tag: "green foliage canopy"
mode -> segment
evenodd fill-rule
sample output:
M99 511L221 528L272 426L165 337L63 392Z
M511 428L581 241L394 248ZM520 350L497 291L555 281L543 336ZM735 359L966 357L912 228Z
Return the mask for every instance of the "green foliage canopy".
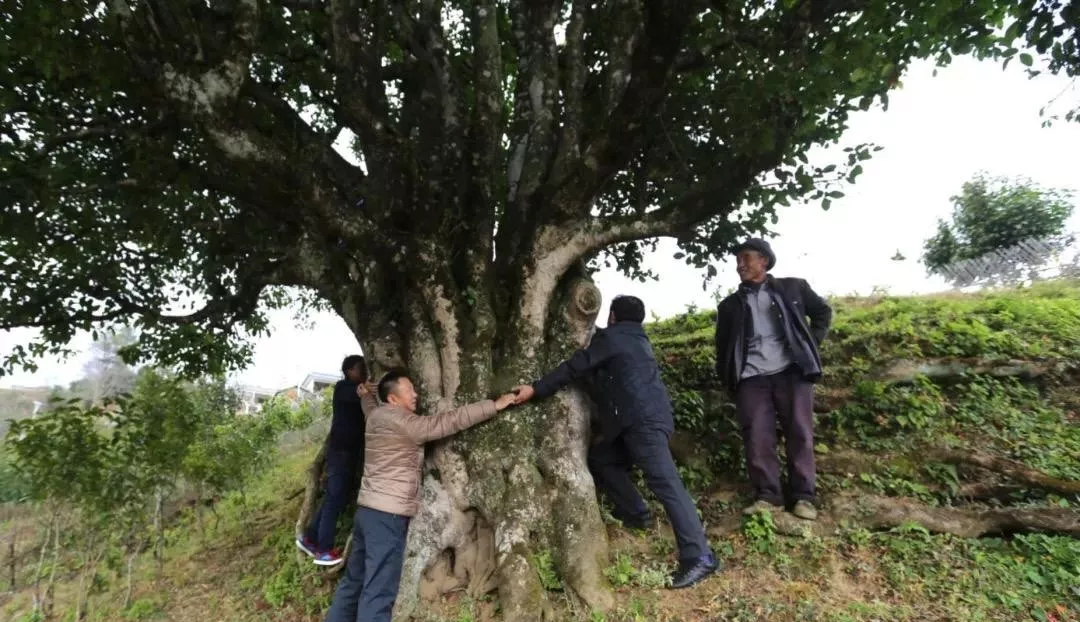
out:
M558 277L582 259L598 258L640 276L643 253L658 236L676 236L688 262L708 269L739 237L769 228L777 206L800 200L827 204L860 174L873 146L853 144L841 162L810 164L810 148L839 141L851 113L884 100L912 60L998 51L1036 28L1035 22L1000 38L1014 4L988 0L944 4L909 0L795 0L724 3L698 0L407 2L216 0L209 2L126 1L50 3L13 0L0 9L0 251L0 328L33 327L40 338L4 357L0 370L31 364L34 356L62 349L76 332L131 321L141 338L126 354L197 372L220 372L249 359L248 337L266 329L266 307L285 303L279 286L297 286L337 310L361 339L409 339L412 328L402 315L439 290L482 347L517 340L536 264ZM348 142L348 158L333 143Z

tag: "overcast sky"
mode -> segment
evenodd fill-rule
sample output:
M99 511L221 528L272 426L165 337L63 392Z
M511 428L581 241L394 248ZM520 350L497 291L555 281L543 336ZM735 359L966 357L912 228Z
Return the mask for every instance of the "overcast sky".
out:
M1060 123L1042 129L1038 110L1060 94L1059 112L1080 100L1080 90L1067 79L1050 76L1029 80L1018 64L1003 72L999 64L960 58L933 78L930 63L917 64L903 79L903 88L892 92L888 111L877 109L857 114L837 150L821 150L811 161L824 164L839 160L841 147L870 141L885 148L864 165L864 173L826 213L816 206L782 208L773 245L778 257L775 275L804 277L822 294L866 294L879 287L898 294L944 290L942 281L927 278L918 260L923 240L933 233L937 218L947 217L951 210L950 197L979 170L995 175L1025 176L1046 187L1080 188L1080 123ZM296 328L288 311L273 315L274 333L257 343L253 366L236 376L237 381L276 389L297 384L309 371L335 371L344 355L360 351L344 322L332 314L315 315L312 330ZM606 271L596 278L606 300L619 293L643 297L649 311L663 318L683 311L688 305L711 306L715 288L727 289L737 283L732 263L719 266L721 276L703 291L701 273L671 258L675 245L664 241L646 264L662 277L658 282L636 283ZM42 360L40 372L0 377L0 387L65 384L81 377L86 355L62 361ZM0 351L7 352L30 333L0 334ZM1074 215L1070 228L1080 232L1080 215ZM90 339L83 337L75 345L85 351ZM907 261L891 260L898 250Z

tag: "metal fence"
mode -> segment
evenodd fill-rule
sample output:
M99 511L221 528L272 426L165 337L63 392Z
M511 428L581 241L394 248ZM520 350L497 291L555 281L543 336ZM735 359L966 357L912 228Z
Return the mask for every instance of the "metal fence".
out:
M1080 231L1048 238L1026 240L1012 247L993 251L979 257L955 262L941 269L938 273L957 288L976 286L1012 286L1054 278L1080 278Z

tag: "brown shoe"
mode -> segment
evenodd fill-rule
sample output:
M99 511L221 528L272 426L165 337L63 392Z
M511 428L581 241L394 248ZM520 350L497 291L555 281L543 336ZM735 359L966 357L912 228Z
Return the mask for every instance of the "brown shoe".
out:
M812 521L816 520L818 516L818 512L814 506L808 501L800 500L795 503L792 513L797 517L804 520Z

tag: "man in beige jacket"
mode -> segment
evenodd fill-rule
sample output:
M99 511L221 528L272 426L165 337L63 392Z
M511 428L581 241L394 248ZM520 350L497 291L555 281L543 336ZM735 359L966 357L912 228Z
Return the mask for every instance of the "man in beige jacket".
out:
M373 386L366 385L360 390L365 418L365 460L354 524L352 545L344 575L339 582L326 622L389 622L399 587L409 522L419 509L425 443L447 437L491 418L498 412L513 404L515 393L507 393L494 400L485 400L431 416L416 415L417 394L407 372L393 371L384 375L377 385L378 403L372 393Z

